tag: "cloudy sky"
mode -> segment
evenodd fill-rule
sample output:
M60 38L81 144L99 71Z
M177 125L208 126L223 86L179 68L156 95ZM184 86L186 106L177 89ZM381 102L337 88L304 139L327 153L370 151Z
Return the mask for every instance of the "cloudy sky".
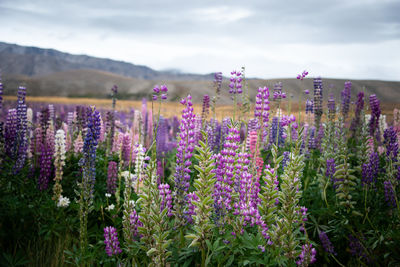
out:
M333 1L315 0L282 0L278 1L260 0L251 1L221 0L145 0L141 1L131 0L94 1L90 0L69 1L37 0L0 0L0 41L47 48L52 48L71 53L111 58L148 66L158 70L169 69L178 69L185 72L206 73L222 71L226 74L231 70L246 66L247 76L267 78L294 77L306 68L312 76L339 78L360 79L400 80L400 0L337 0Z

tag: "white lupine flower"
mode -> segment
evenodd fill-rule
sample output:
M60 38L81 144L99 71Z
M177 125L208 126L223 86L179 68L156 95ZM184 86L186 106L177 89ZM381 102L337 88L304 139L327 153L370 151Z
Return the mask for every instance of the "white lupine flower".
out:
M116 205L112 204L107 207L105 209L108 211L114 210L115 206Z
M31 124L32 124L33 114L33 112L31 108L28 108L27 111L27 121Z
M69 198L65 197L64 197L61 195L58 201L57 206L58 207L68 207L70 203L70 202Z
M129 178L132 179L134 178L134 175L128 171L125 171L121 172L121 178L122 176L125 180L126 182Z
M136 154L135 165L135 175L137 179L136 180L142 181L142 177L144 172L144 166L145 154L145 150L141 144L139 144L138 146L137 144L137 149L135 150Z
M111 196L111 194L109 193L105 193L105 197L110 198Z
M54 143L54 147L55 151L54 156L54 164L56 169L55 172L55 183L53 189L54 193L53 200L57 201L56 200L61 198L62 189L61 182L63 174L63 167L65 164L65 134L64 130L60 129L56 132Z
M56 133L55 138L55 148L56 160L60 159L61 166L64 166L65 164L65 152L66 154L65 145L65 133L63 129L59 129Z
M136 202L134 200L130 200L129 202L131 207L134 208L136 206Z

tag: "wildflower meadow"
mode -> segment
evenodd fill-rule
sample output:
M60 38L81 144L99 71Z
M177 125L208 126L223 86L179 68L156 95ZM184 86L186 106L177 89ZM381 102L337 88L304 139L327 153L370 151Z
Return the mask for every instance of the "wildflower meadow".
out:
M323 266L400 266L400 260L400 111L395 109L392 120L387 122L377 95L367 95L362 91L354 92L350 81L344 83L340 98L334 99L320 77L313 78L315 88L304 88L300 98L295 100L285 93L285 84L278 83L271 87L249 88L243 68L226 75L216 72L213 84L215 95L204 95L202 112L195 114L191 95L184 95L178 104L182 113L166 117L161 109L168 99L168 84L154 86L150 99L143 99L141 108L128 111L118 111L118 86L111 87L109 107L46 103L30 103L26 101L27 87L19 87L16 101L3 101L3 83L0 87L0 266ZM233 111L229 117L218 119L217 108L222 90L230 92ZM297 76L299 84L310 77L305 70ZM229 88L222 87L222 79L229 79ZM256 98L251 100L248 93L257 89Z

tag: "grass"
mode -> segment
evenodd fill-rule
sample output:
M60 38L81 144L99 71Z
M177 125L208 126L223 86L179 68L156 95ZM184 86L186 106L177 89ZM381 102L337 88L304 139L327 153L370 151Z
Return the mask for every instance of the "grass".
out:
M82 98L54 97L55 96L28 96L26 99L28 103L31 102L46 103L72 105L94 105L97 107L106 109L111 108L112 99ZM180 116L182 109L182 105L178 102L166 102L162 104L161 113L164 117ZM133 108L141 110L142 105L142 101L132 100L117 100L117 109L123 111L128 111ZM393 119L393 112L394 108L400 109L400 103L381 103L382 114L386 116L386 122L391 123ZM217 117L220 120L227 117L231 117L233 113L233 105L217 105L216 111ZM296 101L291 103L290 111L298 118L298 104ZM196 114L201 114L202 108L202 104L195 104L193 106ZM17 96L3 96L4 100L15 101L17 100ZM284 114L287 114L288 108L287 100L281 107ZM271 112L276 112L275 103L271 101ZM301 111L301 119L303 122L306 116L304 111ZM158 104L154 102L154 112L157 113ZM147 107L151 109L151 102L148 102ZM300 109L305 110L305 104ZM249 116L253 118L253 111Z

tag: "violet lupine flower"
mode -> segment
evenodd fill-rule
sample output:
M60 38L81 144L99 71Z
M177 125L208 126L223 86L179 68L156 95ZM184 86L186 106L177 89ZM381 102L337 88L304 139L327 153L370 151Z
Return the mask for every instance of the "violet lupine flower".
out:
M380 138L379 129L379 118L381 114L380 103L380 102L375 94L371 95L370 96L370 102L371 114L371 118L369 123L370 131L370 135L373 137L376 132L377 132L376 136L378 137L379 136Z
M84 140L83 153L83 159L82 163L83 169L83 182L84 186L89 186L89 188L85 188L86 192L84 193L86 194L85 198L93 198L93 194L96 175L96 167L95 163L97 146L100 135L100 113L95 107L87 108L87 124L86 135Z
M326 252L333 255L337 255L337 254L334 249L334 247L326 233L323 231L321 231L319 235L320 240L323 247Z
M105 250L108 256L116 255L121 253L122 251L120 248L120 244L119 244L117 232L115 227L110 226L104 228L104 243L106 247Z
M131 142L132 144L131 138L129 133L124 133L126 134L122 134L121 154L121 155L123 162L124 160L124 165L127 166L129 165L130 161L134 159L133 155L132 157L132 153Z
M111 92L112 102L112 109L115 109L116 103L116 96L118 92L118 88L117 85L115 85L111 88L112 94Z
M310 91L307 89L303 91L305 92L304 93L307 95L309 95Z
M8 112L5 125L4 134L5 141L4 146L5 144L5 153L11 157L11 158L15 158L16 150L14 146L17 133L17 110L15 109L9 109Z
M351 96L351 89L352 83L349 81L345 82L345 83L343 91L341 92L342 104L341 111L344 118L344 119L347 118L348 113L349 111Z
M302 80L308 75L308 72L304 70L301 74L297 75L297 79Z
M279 121L278 117L273 117L271 126L270 131L270 142L271 144L276 143L277 137L278 139L278 144L279 146L283 144L284 142L284 128L282 122L279 122L279 134L278 131L278 121Z
M76 122L77 120L78 131L81 131L86 128L87 114L87 112L86 107L82 106L76 106Z
M306 114L312 114L313 112L313 101L308 99L306 101L306 110L305 108Z
M118 171L117 164L115 161L111 161L108 163L107 182L107 192L111 194L113 194L116 192L117 182Z
M201 117L203 122L206 120L207 116L209 113L210 102L210 98L207 94L203 96L203 100L202 115Z
M178 216L182 216L183 208L185 204L184 200L190 185L189 183L191 170L190 170L192 154L195 146L195 115L193 112L193 105L191 101L192 98L189 94L186 99L181 99L181 104L185 106L182 112L182 117L180 125L180 130L179 139L176 156L176 169L174 177L175 189L174 196L176 200Z
M355 135L356 131L360 124L361 114L361 112L364 108L364 93L365 92L361 91L357 94L357 100L356 105L355 116L352 122L350 129L353 131L353 135Z
M167 120L164 118L160 116L158 124L159 124L158 127L156 138L156 144L157 158L159 159L163 157L164 157L168 150L167 145L167 135L168 137L167 128Z
M167 216L170 217L173 215L172 210L172 197L170 188L169 184L160 184L158 187L161 198L162 199L160 211L161 213L166 207L167 211Z
M153 89L154 94L153 95L152 99L155 101L159 99L157 98L161 98L161 100L165 100L167 99L167 95L168 89L166 85L161 85L161 87L160 88L157 84Z
M286 93L282 92L282 82L279 82L275 84L274 87L273 99L279 101L283 98L286 98Z
M326 169L325 176L331 180L335 187L336 181L334 177L334 173L336 172L336 168L335 159L333 158L328 158L326 161Z
M265 130L269 125L268 126L269 116L269 112L270 108L269 103L269 88L267 87L259 87L258 92L256 96L256 102L254 114L255 118L260 122L259 128L260 127Z
M349 244L350 252L353 256L358 257L360 257L368 262L370 262L370 260L366 253L364 248L361 244L359 239L356 237L352 235L349 235Z
M315 116L315 125L318 129L320 124L322 114L323 114L322 108L323 92L323 88L322 79L319 77L314 79L314 104L313 109Z
M328 116L329 120L333 121L335 118L336 112L335 97L334 99L333 94L330 94L328 101Z
M140 221L140 217L137 213L135 209L133 209L132 214L131 212L129 220L130 224L130 232L132 237L140 237L140 235L138 231L138 227L143 227L143 223Z
M387 180L383 182L384 183L385 199L389 207L391 207L396 208L397 206L396 202L395 193L391 181Z
M295 263L299 266L308 266L308 265L313 263L316 262L316 256L317 252L316 252L315 248L312 248L312 244L304 244L306 245L302 245L302 250L299 256L300 259Z
M368 164L363 164L362 167L362 183L364 186L367 185L375 184L377 176L379 172L379 157L378 153L375 152L371 152Z
M282 169L284 170L288 163L290 159L289 157L290 153L289 151L284 151L283 154L283 159L281 163Z
M232 204L231 202L233 189L235 166L236 151L239 147L238 144L240 141L240 137L239 132L234 126L230 126L228 135L224 143L223 148L217 156L215 174L216 172L216 182L214 188L214 194L213 192L215 210L216 216L215 220L218 224L222 218L232 209Z
M243 217L243 226L252 225L250 226L259 225L264 225L258 210L257 206L261 201L258 196L259 188L254 186L254 178L248 170L248 166L250 163L250 154L246 153L238 153L237 163L235 165L236 170L235 189L239 194L239 201L233 204L234 210L233 215L239 215Z
M48 139L43 139L42 142L40 149L40 155L39 159L40 173L38 181L39 190L43 191L43 190L47 189L49 180L51 174L52 166L52 158L53 152L52 154L51 144L50 144Z
M14 173L16 173L24 166L27 155L28 144L27 129L27 107L25 102L26 92L26 87L20 86L18 90L17 111L17 135L15 140L16 144L14 146L16 149L16 163Z
M241 94L242 92L242 85L241 83L243 79L242 77L242 73L239 71L232 71L231 73L232 77L230 78L229 91L230 94Z
M384 144L386 148L386 153L389 158L391 158L392 161L396 162L399 148L397 136L397 132L394 130L393 126L391 126L384 131Z
M186 199L187 204L186 207L187 207L184 213L187 221L190 224L194 223L193 222L193 215L196 215L196 210L195 212L196 206L194 203L198 201L199 199L195 192L193 192L187 194Z
M223 80L222 72L216 72L214 75L214 86L216 90L216 95L219 95L220 94L220 90L222 85L222 78Z

